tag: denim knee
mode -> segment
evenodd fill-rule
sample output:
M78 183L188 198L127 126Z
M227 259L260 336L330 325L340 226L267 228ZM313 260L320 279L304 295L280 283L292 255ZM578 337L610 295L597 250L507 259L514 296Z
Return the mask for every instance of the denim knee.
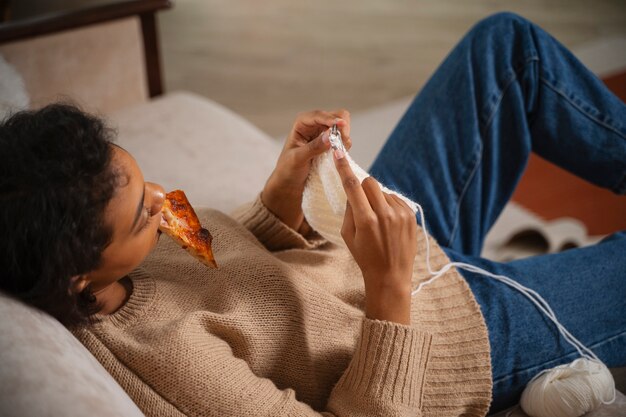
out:
M472 29L472 32L482 33L486 32L492 35L500 33L503 31L510 34L511 28L515 25L527 25L531 23L530 21L515 13L511 12L501 12L490 15L476 23Z
M520 33L526 33L532 25L530 21L512 12L500 12L487 17L481 20L472 27L467 36L470 38L470 43L475 46L486 45L492 45L498 48L502 48L511 47L519 37Z
M504 69L517 68L524 65L530 60L537 59L537 38L535 34L534 25L528 20L516 14L509 12L501 12L485 18L474 25L465 37L463 44L469 53L474 56L474 61L483 64L492 64ZM507 73L505 77L511 75Z

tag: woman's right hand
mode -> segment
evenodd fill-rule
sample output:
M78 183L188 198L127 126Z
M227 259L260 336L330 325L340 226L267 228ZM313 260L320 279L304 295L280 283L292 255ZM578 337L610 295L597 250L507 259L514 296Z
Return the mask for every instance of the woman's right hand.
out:
M374 319L391 321L410 325L411 285L414 259L417 253L417 243L416 239L417 227L414 213L404 201L395 195L383 192L375 179L371 177L366 178L362 184L354 174L346 157L338 158L335 152L335 164L347 196L347 204L341 234L349 249L362 272L365 284L366 302L366 317Z

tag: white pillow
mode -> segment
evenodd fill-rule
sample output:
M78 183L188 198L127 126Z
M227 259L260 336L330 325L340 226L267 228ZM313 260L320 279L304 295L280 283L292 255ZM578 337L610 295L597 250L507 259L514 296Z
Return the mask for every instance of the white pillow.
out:
M29 107L29 97L22 78L15 68L11 65L0 54L0 120L2 120L7 116L12 113Z
M55 416L74 417L143 416L143 414L119 385L82 344L64 327L52 317L0 293L0 386L0 416Z

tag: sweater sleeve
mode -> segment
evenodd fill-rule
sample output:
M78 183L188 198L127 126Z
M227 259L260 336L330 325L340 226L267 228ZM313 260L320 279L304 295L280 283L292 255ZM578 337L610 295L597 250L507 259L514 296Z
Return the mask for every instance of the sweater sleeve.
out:
M432 336L413 327L390 322L364 318L360 337L357 343L357 347L349 365L333 389L327 406L329 411L338 416L370 416L374 415L397 416L421 416L421 407L425 374L432 340Z
M275 251L298 248L299 249L313 249L327 242L323 237L313 230L306 237L302 235L295 230L285 224L264 205L260 197L261 193L259 193L254 200L239 207L229 214L233 218L243 225L254 234L261 243L270 251Z
M431 336L414 328L385 321L371 320L365 318L355 352L347 368L332 391L325 409L315 410L297 399L298 394L291 388L278 388L272 380L256 375L245 360L236 357L228 343L196 326L185 328L185 337L165 337L171 341L166 346L156 347L158 354L140 377L176 409L188 416L246 416L250 415L277 416L305 416L350 417L380 416L421 417L421 398L431 342ZM143 410L156 415L155 410Z

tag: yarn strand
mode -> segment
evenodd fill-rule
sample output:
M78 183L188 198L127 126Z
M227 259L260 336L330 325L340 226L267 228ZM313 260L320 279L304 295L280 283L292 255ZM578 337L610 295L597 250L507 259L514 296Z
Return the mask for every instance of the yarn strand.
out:
M504 275L495 274L476 266L462 262L450 262L442 266L438 271L434 271L430 263L430 248L429 235L427 231L426 221L423 209L419 203L415 203L419 212L422 222L422 229L425 240L426 250L426 257L425 261L427 269L431 276L428 280L421 282L416 289L412 291L412 297L418 293L426 286L432 283L449 271L453 267L462 269L495 279L518 291L528 298L542 313L552 321L565 340L574 347L581 357L605 366L593 351L587 347L567 330L558 320L554 312L545 299L538 294L535 290L524 286L516 281ZM614 402L616 398L616 391L613 384L612 397L610 400L601 399L602 404L610 404ZM545 369L533 377L529 383L530 384L544 374L553 369Z

